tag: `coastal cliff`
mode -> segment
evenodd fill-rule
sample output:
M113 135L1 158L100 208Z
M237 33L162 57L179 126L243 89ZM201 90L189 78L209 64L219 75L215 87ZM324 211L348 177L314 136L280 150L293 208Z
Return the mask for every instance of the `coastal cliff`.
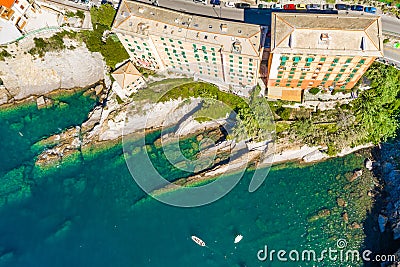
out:
M0 61L0 80L4 83L0 88L0 105L22 100L30 96L39 96L44 95L58 89L69 89L88 86L104 79L105 75L105 66L102 56L98 53L92 53L81 43L74 43L74 49L67 49L57 52L47 52L43 57L37 58L26 52L33 47L32 40L27 40L26 42L18 45L14 44L7 47L7 51L11 54L5 61Z

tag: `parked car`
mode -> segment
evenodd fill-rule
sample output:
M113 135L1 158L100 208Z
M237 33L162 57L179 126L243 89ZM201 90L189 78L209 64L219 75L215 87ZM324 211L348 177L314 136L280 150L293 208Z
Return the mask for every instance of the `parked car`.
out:
M246 3L235 3L235 7L241 9L243 9L250 8L250 4Z
M335 7L337 10L349 10L350 8L350 6L345 4L336 4Z
M273 4L271 8L272 9L283 9L283 6L281 4L277 3L278 4Z
M364 10L363 6L359 5L352 5L351 8L352 11L363 11Z
M377 9L374 7L365 7L364 9L364 13L365 12L373 14L376 14Z
M307 9L305 4L297 4L296 6L296 10L306 10Z
M220 5L221 3L221 1L219 0L210 0L210 4L213 5Z
M326 4L322 6L322 9L325 10L334 10L335 8L335 6L331 4Z
M235 3L233 2L228 2L230 1L226 2L225 3L225 7L235 8L233 7L235 7Z
M193 0L193 2L197 3L201 3L205 5L207 4L207 0Z
M306 6L307 10L320 10L320 5L318 4L309 4Z
M297 7L293 4L285 4L283 8L286 10L295 10L296 8Z

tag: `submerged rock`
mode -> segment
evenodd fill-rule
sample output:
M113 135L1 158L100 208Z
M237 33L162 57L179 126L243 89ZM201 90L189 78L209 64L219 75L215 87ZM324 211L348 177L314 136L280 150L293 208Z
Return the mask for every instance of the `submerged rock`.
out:
M314 214L310 216L309 215L308 221L311 222L328 217L331 213L329 209L324 209L320 210Z
M336 201L338 206L341 207L346 207L347 206L347 202L343 199L341 198L337 198Z
M350 228L353 229L360 229L361 227L361 225L354 221L353 223L352 221Z
M13 257L14 257L14 252L12 251L6 251L8 252L0 253L0 264L3 263L7 262L8 261Z
M381 214L379 214L378 219L379 228L381 233L383 233L385 231L385 227L387 223L388 219L387 217Z
M63 236L70 230L72 223L70 220L66 220L62 225L60 225L58 229L50 236L49 237L46 241L51 242L52 242L62 237Z
M358 169L354 171L352 176L348 178L349 183L350 182L353 182L355 180L363 174L363 171L360 169Z
M346 224L349 220L348 214L349 213L345 212L342 214L342 217L345 223L346 221Z

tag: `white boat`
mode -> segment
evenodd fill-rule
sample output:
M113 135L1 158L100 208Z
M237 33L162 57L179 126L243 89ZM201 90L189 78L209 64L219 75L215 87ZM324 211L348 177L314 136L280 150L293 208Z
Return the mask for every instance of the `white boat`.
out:
M243 236L239 234L240 235L237 235L234 241L235 244L239 243L243 238Z
M200 246L204 247L206 246L205 242L198 237L196 236L191 236L191 238L194 242Z

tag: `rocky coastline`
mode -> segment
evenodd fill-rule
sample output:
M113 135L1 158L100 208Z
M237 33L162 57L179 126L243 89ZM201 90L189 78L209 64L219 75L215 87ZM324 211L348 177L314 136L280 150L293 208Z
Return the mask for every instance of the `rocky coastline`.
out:
M395 141L380 144L376 149L374 155L375 155L374 172L381 180L384 186L380 194L380 204L377 208L377 211L374 218L379 226L378 230L380 234L380 240L378 249L380 254L389 255L396 255L398 260L400 259L400 172L399 168L400 156L400 144L399 140L393 140ZM399 261L395 262L386 262L381 266L386 266L395 267L399 266Z

